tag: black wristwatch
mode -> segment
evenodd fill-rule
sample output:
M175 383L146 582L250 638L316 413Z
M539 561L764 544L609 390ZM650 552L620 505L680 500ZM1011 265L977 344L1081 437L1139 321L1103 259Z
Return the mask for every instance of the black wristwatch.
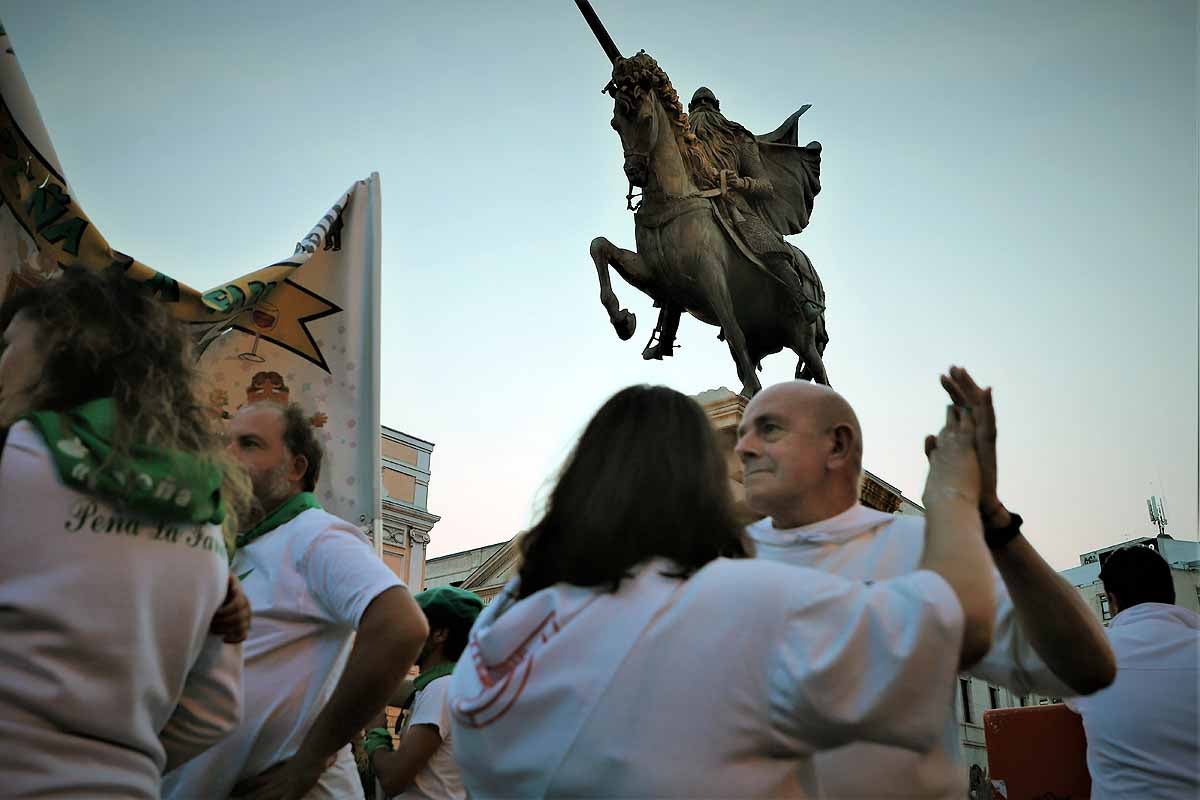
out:
M1017 536L1021 533L1022 517L1017 513L1009 512L1010 520L1007 526L1000 528L989 527L984 521L984 536L987 547L994 552L1000 551L1005 547Z

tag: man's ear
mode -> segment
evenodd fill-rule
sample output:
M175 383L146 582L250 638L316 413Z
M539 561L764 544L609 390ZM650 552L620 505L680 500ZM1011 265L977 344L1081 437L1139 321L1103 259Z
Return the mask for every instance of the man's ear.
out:
M827 466L834 469L844 467L854 456L857 444L855 432L849 424L838 424L832 429L831 434L832 443L827 460Z
M306 456L302 455L294 455L291 459L287 476L290 481L294 482L298 482L302 481L304 476L307 471L309 462Z
M445 628L437 628L430 631L429 640L431 645L442 645L448 640L450 631Z
M1118 594L1114 592L1108 591L1107 594L1109 602L1109 610L1111 615L1115 616L1123 607Z

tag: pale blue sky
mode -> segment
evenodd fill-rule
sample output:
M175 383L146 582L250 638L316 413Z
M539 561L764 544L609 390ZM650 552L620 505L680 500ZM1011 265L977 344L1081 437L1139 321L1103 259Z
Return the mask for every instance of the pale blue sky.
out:
M706 3L593 1L623 52L646 48L687 98L700 83L714 88L727 115L758 131L770 130L802 104L812 103L800 135L824 143L823 185L810 228L794 240L810 255L828 289L829 374L863 419L867 468L918 499L924 477L921 436L936 430L945 404L936 376L951 362L964 363L997 389L1003 498L1025 516L1030 537L1057 567L1072 566L1078 553L1150 531L1144 498L1165 493L1173 535L1197 535L1197 14L1194 0L1144 2ZM1 0L0 12L66 171L85 209L113 245L201 289L282 257L353 180L381 172L384 206L383 423L436 442L429 508L444 518L433 532L433 555L503 540L530 522L537 496L589 415L610 392L634 382L662 382L690 393L738 381L716 329L685 319L675 360L647 365L638 357L654 317L648 300L618 281L617 294L640 318L633 341L617 341L602 310L587 246L595 234L632 245L619 143L609 127L608 64L570 0L507 3L325 2L30 3ZM783 354L765 360L764 384L791 377L794 359Z

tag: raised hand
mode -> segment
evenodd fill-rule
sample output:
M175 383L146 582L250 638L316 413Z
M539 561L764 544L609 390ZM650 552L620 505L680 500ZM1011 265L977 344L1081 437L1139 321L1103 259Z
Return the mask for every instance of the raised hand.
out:
M975 440L981 473L980 510L988 527L1005 527L1008 523L1008 513L997 494L998 474L996 449L997 433L994 407L991 386L985 389L980 387L965 368L952 366L948 375L941 376L941 383L955 405L970 411L975 424Z
M926 436L925 451L930 463L923 499L927 507L950 497L956 496L975 505L979 504L981 485L981 470L976 451L976 426L969 410L951 404L948 408L945 425L937 436Z

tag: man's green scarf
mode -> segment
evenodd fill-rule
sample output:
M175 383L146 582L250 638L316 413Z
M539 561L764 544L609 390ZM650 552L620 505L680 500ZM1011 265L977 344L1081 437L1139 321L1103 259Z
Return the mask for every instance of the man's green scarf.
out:
M306 510L314 508L322 508L315 495L309 492L302 492L290 498L269 514L253 528L238 535L236 544L238 548L244 547L258 538L287 523Z
M456 662L447 662L436 666L428 670L423 670L413 681L413 685L417 691L423 690L429 683L438 678L452 673L456 665Z

